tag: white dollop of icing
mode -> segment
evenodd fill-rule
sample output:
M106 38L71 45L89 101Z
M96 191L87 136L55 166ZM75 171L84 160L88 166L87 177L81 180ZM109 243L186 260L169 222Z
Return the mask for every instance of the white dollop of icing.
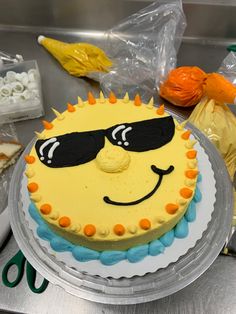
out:
M161 224L165 222L165 218L161 216L160 216L156 217L156 219L157 223Z
M131 234L135 234L137 231L137 226L133 225L129 225L131 226L128 226L127 230L128 228L128 230Z
M100 228L99 226L98 233L101 237L105 237L108 236L109 232L109 229L107 227L101 226Z

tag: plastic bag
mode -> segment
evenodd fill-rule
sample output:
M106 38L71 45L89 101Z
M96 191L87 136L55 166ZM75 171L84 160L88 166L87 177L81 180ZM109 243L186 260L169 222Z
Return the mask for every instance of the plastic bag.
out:
M170 71L167 78L164 82L160 87L160 96L177 106L186 107L193 106L197 104L205 95L210 99L214 99L218 102L236 104L236 87L227 79L221 74L217 73L210 73L208 74L199 68L195 66L182 66Z
M190 122L200 129L209 139L212 143L216 146L225 162L232 181L236 170L236 118L227 105L223 103L217 102L212 99L205 98L200 101L191 114L188 120Z
M132 15L107 32L107 40L104 49L113 63L110 72L106 74L100 73L95 75L91 73L89 76L100 81L103 92L107 95L112 91L119 97L123 97L124 91L128 91L133 97L138 92L143 99L149 100L151 96L156 95L158 87L169 71L176 66L176 57L186 25L185 18L182 8L182 2L179 0L171 0L167 3L165 0L160 0L150 5L138 12Z
M123 97L127 90L133 96L138 92L145 100L156 94L159 85L166 75L176 64L176 55L180 45L186 24L181 0L172 0L167 3L166 0L159 0L140 11L132 15L110 30L105 33L105 43L101 50L96 46L86 43L66 43L51 39L39 35L38 42L44 46L59 62L69 73L75 76L86 76L100 82L102 91L108 96L111 91L115 92L118 97Z
M198 67L194 66L182 66L170 71L166 80L160 87L160 96L176 106L187 107L195 105L200 101L203 95L204 91L204 83L207 77L206 73Z
M93 45L86 43L67 43L43 36L39 36L38 41L41 45L51 53L64 68L66 70L72 75L78 77L82 76L86 76L92 72L108 72L109 68L113 64L106 55L103 50Z

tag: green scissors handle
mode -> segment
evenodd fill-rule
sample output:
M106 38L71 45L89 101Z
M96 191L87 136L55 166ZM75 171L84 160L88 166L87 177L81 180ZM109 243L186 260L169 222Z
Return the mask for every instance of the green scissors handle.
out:
M24 273L24 266L26 262L26 274L28 285L32 292L37 293L42 293L46 289L48 285L48 281L44 278L44 279L40 287L36 288L35 286L36 276L36 271L26 259L22 252L19 250L16 254L16 255L11 258L5 266L2 272L2 280L4 284L8 287L12 288L17 286L20 282L23 277ZM8 276L9 271L14 264L17 268L17 276L15 280L13 281L9 281Z
M231 51L236 52L236 45L234 44L233 44L227 47L228 52L229 51Z
M37 293L41 293L45 291L47 287L49 282L44 278L42 283L40 287L36 288L35 286L36 276L36 271L28 261L27 260L26 270L28 286L29 286L32 292Z

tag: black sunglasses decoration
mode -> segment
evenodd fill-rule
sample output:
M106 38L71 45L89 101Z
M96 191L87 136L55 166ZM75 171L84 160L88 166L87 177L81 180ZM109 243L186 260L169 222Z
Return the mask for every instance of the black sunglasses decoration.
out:
M142 152L159 148L171 141L174 135L175 130L175 126L172 116L161 118L157 118L130 123L123 123L115 125L107 129L94 130L83 132L75 132L62 135L43 140L38 140L35 145L37 154L41 162L47 166L52 168L56 168L76 166L90 161L96 158L99 151L104 147L105 141L105 137L114 145L120 146L127 151Z

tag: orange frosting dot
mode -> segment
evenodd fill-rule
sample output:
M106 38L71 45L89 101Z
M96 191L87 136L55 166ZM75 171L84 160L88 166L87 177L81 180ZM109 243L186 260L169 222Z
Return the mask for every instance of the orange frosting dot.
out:
M94 235L96 233L96 229L94 225L90 224L89 224L85 226L84 229L84 234L89 237Z
M114 227L114 229L113 229L115 234L119 236L123 235L125 233L125 229L124 226L120 224L116 224Z
M71 221L69 217L65 216L64 216L60 218L59 221L59 225L64 228L69 226L71 223Z
M181 136L182 139L187 140L188 140L191 134L191 132L192 131L188 130L184 132Z
M27 187L29 192L32 193L36 192L38 189L38 184L34 182L32 182L28 184Z
M76 109L75 108L72 104L68 103L67 104L67 111L70 112L75 112Z
M26 154L24 158L27 164L31 164L35 162L35 157L33 156L27 155Z
M142 102L141 98L139 94L136 94L135 98L134 99L134 105L137 106L141 106Z
M163 103L156 111L157 114L159 115L163 115L165 111L165 107Z
M180 194L183 198L187 199L191 197L193 193L193 191L191 189L187 188L183 188L180 190Z
M109 97L109 102L113 104L117 102L117 99L114 93L111 91Z
M52 123L45 120L42 120L43 125L46 130L49 130L53 128L53 124Z
M40 208L41 213L45 215L51 214L50 213L52 209L51 205L49 204L43 204Z
M91 92L88 92L88 102L91 106L92 105L96 104L96 100Z
M190 179L195 179L198 174L198 171L196 170L189 170L185 171L185 176Z
M151 223L148 219L144 218L145 219L141 219L139 223L140 227L145 230L146 230L150 229L151 225Z
M167 204L166 204L165 208L167 212L168 213L172 215L176 213L179 207L177 204L169 203Z
M188 159L195 159L197 155L197 151L195 150L190 150L192 151L188 151L186 154Z

